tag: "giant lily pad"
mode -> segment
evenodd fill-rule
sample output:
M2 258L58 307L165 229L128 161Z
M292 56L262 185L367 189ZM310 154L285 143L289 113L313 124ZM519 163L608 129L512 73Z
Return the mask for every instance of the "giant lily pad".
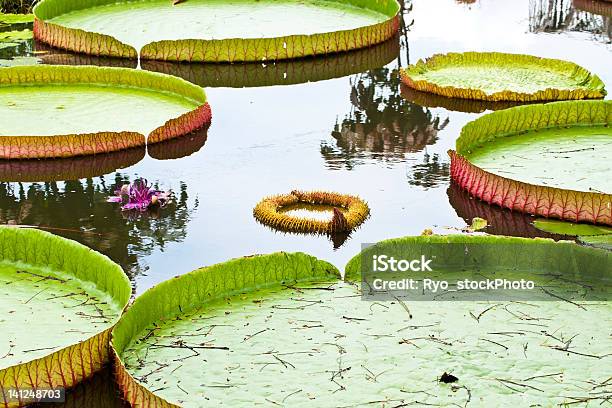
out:
M142 69L177 76L203 87L229 87L233 88L258 87L277 85L291 85L343 77L381 67L396 59L399 51L399 42L396 35L392 39L370 47L327 56L263 63L225 64L209 64L146 60L139 61ZM135 68L137 64L135 60L87 55L54 48L38 41L35 45L37 51L45 52L39 57L44 64L59 65L86 65L128 67Z
M74 180L102 176L139 163L147 155L158 160L167 160L183 158L195 153L203 147L207 139L208 125L197 131L187 135L156 143L150 144L146 147L142 146L103 154L53 159L4 160L0 160L0 182L44 182Z
M404 84L419 91L429 92L447 97L496 101L520 101L518 102L603 98L605 94L604 85L600 78L574 63L560 60L541 58L527 55L486 52L459 53L439 54L409 67L401 73Z
M119 266L104 256L80 244L41 231L2 227L0 231L0 307L2 311L0 319L0 399L3 407L21 406L23 401L11 400L7 390L11 388L68 388L89 377L108 361L108 344L111 328L118 320L130 297L131 289L128 279Z
M35 37L54 46L90 54L135 58L139 54L144 59L183 61L254 61L296 58L345 51L368 46L385 41L397 33L399 5L395 0L374 1L370 0L286 0L282 1L264 0L237 0L230 2L219 0L187 0L174 5L168 0L127 1L101 0L74 1L70 0L43 0L35 8Z
M339 281L334 267L303 254L275 254L241 259L202 269L163 283L138 298L113 331L117 379L125 398L134 406L183 407L265 405L318 406L392 406L413 405L463 406L470 400L488 406L572 401L565 395L582 396L584 381L604 382L609 376L606 364L592 364L609 352L610 303L585 301L578 305L547 297L557 301L503 302L413 302L398 300L390 302L362 301L359 288L359 256L349 263L346 272L350 282ZM602 270L592 271L587 268L611 266L606 252L545 240L481 237L432 237L412 237L378 244L385 246L402 244L420 253L424 247L442 254L451 242L469 265L479 266L483 277L504 268L511 270L517 268L545 285L583 287L559 278L557 273L589 284ZM482 244L502 244L521 251L521 257L511 253L475 259L466 255L466 246L473 249ZM568 322L599 321L597 326L584 329L575 325L559 334L558 328ZM450 385L437 381L446 370L458 377L458 383ZM545 262L544 254L559 255L567 264ZM512 392L512 382L529 385ZM578 333L566 350L563 342Z
M34 21L34 17L33 14L6 14L0 13L0 24L17 24L30 23Z
M203 87L230 87L235 88L298 84L342 77L381 67L389 63L397 57L399 50L399 42L397 36L391 39L371 47L325 56L267 63L221 64L209 64L146 60L139 61L142 69L177 76ZM37 51L45 52L40 57L44 64L59 65L88 65L136 68L137 61L128 59L96 56L76 53L51 47L39 41L35 43Z
M609 158L612 154L612 130L609 126L612 115L612 101L567 101L538 105L521 106L489 114L465 125L457 142L457 152L451 151L451 177L461 186L477 197L486 202L526 213L578 222L585 222L612 225L612 185L609 178L601 175L609 174L611 170Z
M174 138L191 132L210 122L211 114L203 89L178 78L148 72L113 68L48 66L11 67L0 71L0 159L66 157L109 152L144 145L146 134L150 144Z
M213 387L221 383L220 392L227 384L212 372L200 376L203 359L226 359L229 354L222 343L231 340L220 333L212 337L214 326L209 327L203 314L223 305L231 298L232 302L248 298L246 303L257 307L267 295L273 296L282 291L285 286L299 286L318 281L337 281L340 275L336 268L325 262L304 254L277 253L271 255L246 257L196 271L162 283L139 296L113 333L113 346L117 379L126 400L133 406L172 406L166 400L178 403L187 401L180 395L177 399L176 392L186 386L191 393L189 406L200 406L207 401L199 385L207 380ZM185 371L170 373L164 359L156 363L139 353L152 344L156 344L150 349L161 358L167 352L173 353L177 363L183 362ZM252 334L265 328L246 323ZM264 292L259 298L248 296L256 288ZM161 381L168 383L163 387L166 392L154 393ZM240 333L234 332L231 336L233 340L243 340ZM177 336L166 333L167 328L171 333L177 330L185 330ZM172 328L172 321L184 327ZM253 341L243 345L249 347L257 343ZM233 355L247 357L240 351ZM235 316L228 310L226 316ZM163 329L150 329L162 325ZM218 326L224 330L229 326ZM188 358L189 354L198 358ZM216 369L224 369L216 364ZM189 377L189 385L185 382Z

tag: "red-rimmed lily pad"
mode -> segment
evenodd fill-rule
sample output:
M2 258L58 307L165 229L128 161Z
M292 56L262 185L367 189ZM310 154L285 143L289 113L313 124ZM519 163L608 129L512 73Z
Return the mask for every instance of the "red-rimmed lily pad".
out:
M203 89L178 78L151 72L114 68L52 66L30 66L1 69L0 77L0 159L58 158L110 152L162 141L187 134L209 123L211 119L210 109Z
M309 0L305 1L289 0L238 0L230 2L219 0L191 0L176 2L161 0L134 1L92 0L77 2L69 0L43 0L35 8L35 37L57 47L90 54L135 58L181 61L253 61L287 59L339 52L370 46L391 38L399 29L398 14L401 6L394 0Z
M537 57L528 55L491 52L466 52L460 53L437 54L426 60L417 62L401 72L403 84L420 91L428 92L451 98L459 98L492 101L514 101L521 102L603 98L606 94L603 83L598 76L571 62Z
M457 151L451 151L451 176L458 184L483 201L522 212L576 222L585 222L612 225L612 185L609 178L603 176L611 171L609 158L612 154L612 129L609 125L612 117L612 101L566 101L539 105L521 106L489 114L465 125L457 142Z
M187 135L160 142L138 147L101 154L54 159L0 160L0 181L7 182L42 182L73 180L102 176L133 165L137 164L147 156L157 160L172 160L189 156L199 151L206 144L208 127L206 124L204 127Z
M89 377L109 361L108 343L111 329L118 320L131 295L131 287L128 279L119 266L104 256L80 244L38 230L1 227L0 232L0 306L2 310L0 321L0 400L4 407L22 406L25 402L11 398L8 389L47 388L68 388Z

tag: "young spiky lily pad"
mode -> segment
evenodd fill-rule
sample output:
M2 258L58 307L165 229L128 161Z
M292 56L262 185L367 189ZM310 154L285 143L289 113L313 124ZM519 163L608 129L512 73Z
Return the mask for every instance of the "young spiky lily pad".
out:
M108 0L87 0L76 3L69 0L44 0L39 2L34 11L36 17L34 31L36 38L57 47L90 54L134 58L180 61L254 61L288 59L340 52L370 46L391 38L398 30L400 5L394 0L342 0L326 1L314 0L302 1L242 0L231 2L220 0L188 0L174 3L168 0L122 1Z
M464 406L467 400L478 401L487 406L561 403L581 393L585 381L604 382L609 376L606 364L591 364L609 352L610 303L571 299L575 304L559 300L538 289L538 294L524 302L498 301L381 301L362 299L360 289L361 260L370 254L364 251L346 266L347 282L341 281L334 267L304 254L276 254L243 258L202 269L162 283L138 298L113 331L117 379L126 400L136 407L197 407L275 405L331 407L361 405L409 405L417 399L419 405ZM610 258L606 252L548 240L465 236L395 238L375 245L375 250L405 249L410 256L420 257L422 252L443 257L455 256L460 266L439 272L435 277L460 274L471 268L480 278L500 275L532 278L545 289L559 295L584 291L583 284L601 283L602 273L609 277ZM515 251L484 252L477 249L483 244ZM524 382L532 387L522 387L520 393L508 391L507 385ZM457 379L452 386L438 380L446 371ZM579 326L558 330L569 318ZM586 330L579 322L600 321ZM562 341L573 338L569 346Z
M612 185L609 177L601 176L609 173L611 169L609 157L612 157L612 129L609 125L612 118L612 101L566 101L546 104L522 106L488 114L466 125L457 141L457 150L449 152L451 159L451 177L462 187L475 196L486 202L522 212L570 221L612 225Z
M110 152L159 142L187 134L210 123L211 113L203 89L178 78L149 72L115 68L51 66L30 66L0 69L0 159L50 158L68 157Z
M402 80L404 84L419 91L429 92L447 97L493 101L514 101L521 102L603 98L606 94L603 83L600 78L574 63L560 60L543 58L527 55L490 52L466 52L435 55L425 61L421 60L401 72Z
M1 227L0 235L0 351L0 405L4 407L23 406L24 402L10 395L10 389L59 388L68 388L89 377L107 363L109 355L108 344L111 329L118 320L130 297L131 289L128 279L119 266L104 256L80 244L38 230Z
M254 217L263 224L281 231L332 235L336 233L349 233L363 223L369 215L369 207L364 201L357 197L338 193L317 191L311 192L295 191L288 194L274 196L265 198L253 210ZM330 219L324 220L291 215L282 210L300 204L331 207L332 213Z

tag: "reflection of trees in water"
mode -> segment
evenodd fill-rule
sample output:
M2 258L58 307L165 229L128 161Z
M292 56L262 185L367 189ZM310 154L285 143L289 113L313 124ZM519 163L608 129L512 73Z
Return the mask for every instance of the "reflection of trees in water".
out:
M179 191L175 192L175 202L156 213L143 214L137 217L131 217L121 212L118 204L106 203L106 198L111 195L117 186L128 181L118 173L111 184L103 176L96 181L90 178L79 181L66 181L63 186L58 182L35 183L0 183L0 223L49 227L50 232L78 241L105 254L123 266L127 273L132 277L146 271L147 267L139 262L139 258L151 254L155 249L163 250L169 242L181 242L186 236L186 227L198 205L197 198L192 209L188 207L187 186L181 182Z
M608 42L612 39L612 19L608 16L594 14L578 9L581 3L587 4L587 2L572 2L572 0L530 0L529 21L530 32L553 32L574 31L591 33L601 41Z
M426 152L423 157L423 162L412 166L408 175L408 180L409 184L427 189L446 183L449 179L450 169L448 162L443 162L438 154L431 155Z
M433 115L430 110L409 102L401 96L398 69L381 68L356 75L350 79L351 91L350 95L351 111L340 123L336 123L332 133L335 143L322 142L321 152L329 167L335 169L345 168L350 169L366 160L372 159L390 163L403 162L406 153L418 152L437 141L437 133L447 125L448 121Z
M409 17L412 7L411 1L402 2L402 8L400 24L401 51L395 63L383 68L375 69L350 77L350 96L351 110L341 121L337 121L331 134L334 140L321 142L321 153L329 169L350 169L369 161L379 161L389 164L405 163L407 153L417 153L422 151L429 145L435 144L438 138L438 132L447 126L448 120L435 115L428 109L408 101L401 95L399 69L409 62L407 34L413 22ZM442 163L437 155L432 158L426 154L423 163L414 167L415 174L409 175L409 182L426 187L432 186L448 178L448 164Z

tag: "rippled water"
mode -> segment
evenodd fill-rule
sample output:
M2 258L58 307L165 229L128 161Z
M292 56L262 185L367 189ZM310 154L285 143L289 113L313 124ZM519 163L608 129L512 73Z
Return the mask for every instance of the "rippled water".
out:
M447 0L416 0L405 6L402 36L393 42L357 53L329 58L266 65L220 65L143 63L143 68L175 74L205 86L213 111L213 123L209 130L169 144L98 157L56 161L0 162L0 223L35 225L84 243L118 261L130 275L137 294L174 275L239 256L278 251L303 251L330 261L340 268L359 251L361 243L414 234L433 226L461 227L475 215L490 221L489 233L545 237L530 224L531 218L487 206L473 199L450 183L447 150L453 148L461 127L485 109L477 104L454 104L408 95L421 103L479 113L468 113L418 105L403 98L397 69L434 53L470 50L489 50L526 53L572 60L597 73L612 88L612 18L583 11L592 1L483 0L470 2ZM323 189L358 195L370 203L372 218L339 245L323 237L277 233L257 223L252 216L253 207L262 197L295 189ZM175 204L158 212L139 216L123 215L115 205L104 202L118 184L143 176L176 194ZM0 65L76 63L136 67L136 61L117 61L70 54L29 41L0 49ZM95 390L108 388L104 378ZM25 27L0 27L4 31Z

